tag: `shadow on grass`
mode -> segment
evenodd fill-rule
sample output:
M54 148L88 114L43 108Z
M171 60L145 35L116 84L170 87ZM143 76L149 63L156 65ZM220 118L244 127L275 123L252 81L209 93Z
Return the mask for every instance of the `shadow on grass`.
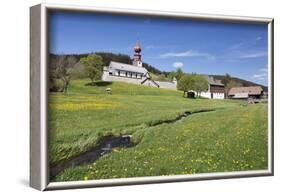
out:
M90 83L86 83L85 86L96 86L101 87L108 86L112 84L112 82L106 81L97 81L93 83L92 82Z

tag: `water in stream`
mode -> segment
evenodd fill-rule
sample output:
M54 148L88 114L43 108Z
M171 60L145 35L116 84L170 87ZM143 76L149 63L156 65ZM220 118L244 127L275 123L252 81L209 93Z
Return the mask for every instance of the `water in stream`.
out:
M130 135L124 135L120 136L116 136L118 137L110 136L104 137L99 146L95 148L94 149L79 155L67 161L62 162L57 165L50 168L50 178L52 179L66 168L74 167L79 165L91 163L95 161L100 157L103 155L111 152L113 148L120 147L129 147L133 146Z

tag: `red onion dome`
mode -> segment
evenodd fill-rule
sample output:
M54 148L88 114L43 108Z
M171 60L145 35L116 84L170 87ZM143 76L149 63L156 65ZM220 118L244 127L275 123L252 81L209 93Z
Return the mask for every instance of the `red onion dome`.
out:
M141 52L141 48L139 43L138 42L134 48L134 51L138 53Z

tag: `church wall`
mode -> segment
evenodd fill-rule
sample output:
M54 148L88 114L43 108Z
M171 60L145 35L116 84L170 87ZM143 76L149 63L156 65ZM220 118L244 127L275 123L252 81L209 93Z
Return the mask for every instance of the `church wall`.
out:
M120 71L120 76L125 77L125 71Z
M160 87L161 88L173 89L176 90L177 89L177 85L176 82L169 82L159 81L155 81Z
M143 80L144 79L140 79L125 77L125 73L123 77L118 76L118 72L117 74L109 75L109 72L105 71L104 70L102 77L102 81L116 81L129 83L136 84L140 85ZM121 76L121 73L120 74Z
M116 81L129 83L141 85L141 84L141 82L146 78L144 77L141 78L140 74L138 75L138 79L135 78L125 77L125 73L123 76L120 71L120 76L118 76L118 73L114 72L111 73L114 75L109 75L109 73L108 71L104 71L102 76L102 80L105 81ZM161 88L171 89L175 90L177 89L176 86L177 86L176 82L169 82L155 81L160 87ZM153 83L149 80L148 80L142 84L143 85L151 86L156 87L154 83ZM132 77L136 77L136 74L134 73L133 72Z

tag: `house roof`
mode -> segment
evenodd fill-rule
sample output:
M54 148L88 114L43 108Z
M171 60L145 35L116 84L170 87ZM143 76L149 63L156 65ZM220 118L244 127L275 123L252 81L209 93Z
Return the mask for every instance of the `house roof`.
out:
M217 80L213 78L215 77L207 75L205 77L210 85L223 86L225 85L221 82L221 80Z
M228 95L234 95L238 94L247 93L249 95L259 95L261 94L263 90L261 86L252 86L248 87L234 87L229 90Z
M109 67L109 71L113 69L116 69L126 71L140 73L145 74L149 72L143 67L138 67L133 65L122 63L111 61Z

